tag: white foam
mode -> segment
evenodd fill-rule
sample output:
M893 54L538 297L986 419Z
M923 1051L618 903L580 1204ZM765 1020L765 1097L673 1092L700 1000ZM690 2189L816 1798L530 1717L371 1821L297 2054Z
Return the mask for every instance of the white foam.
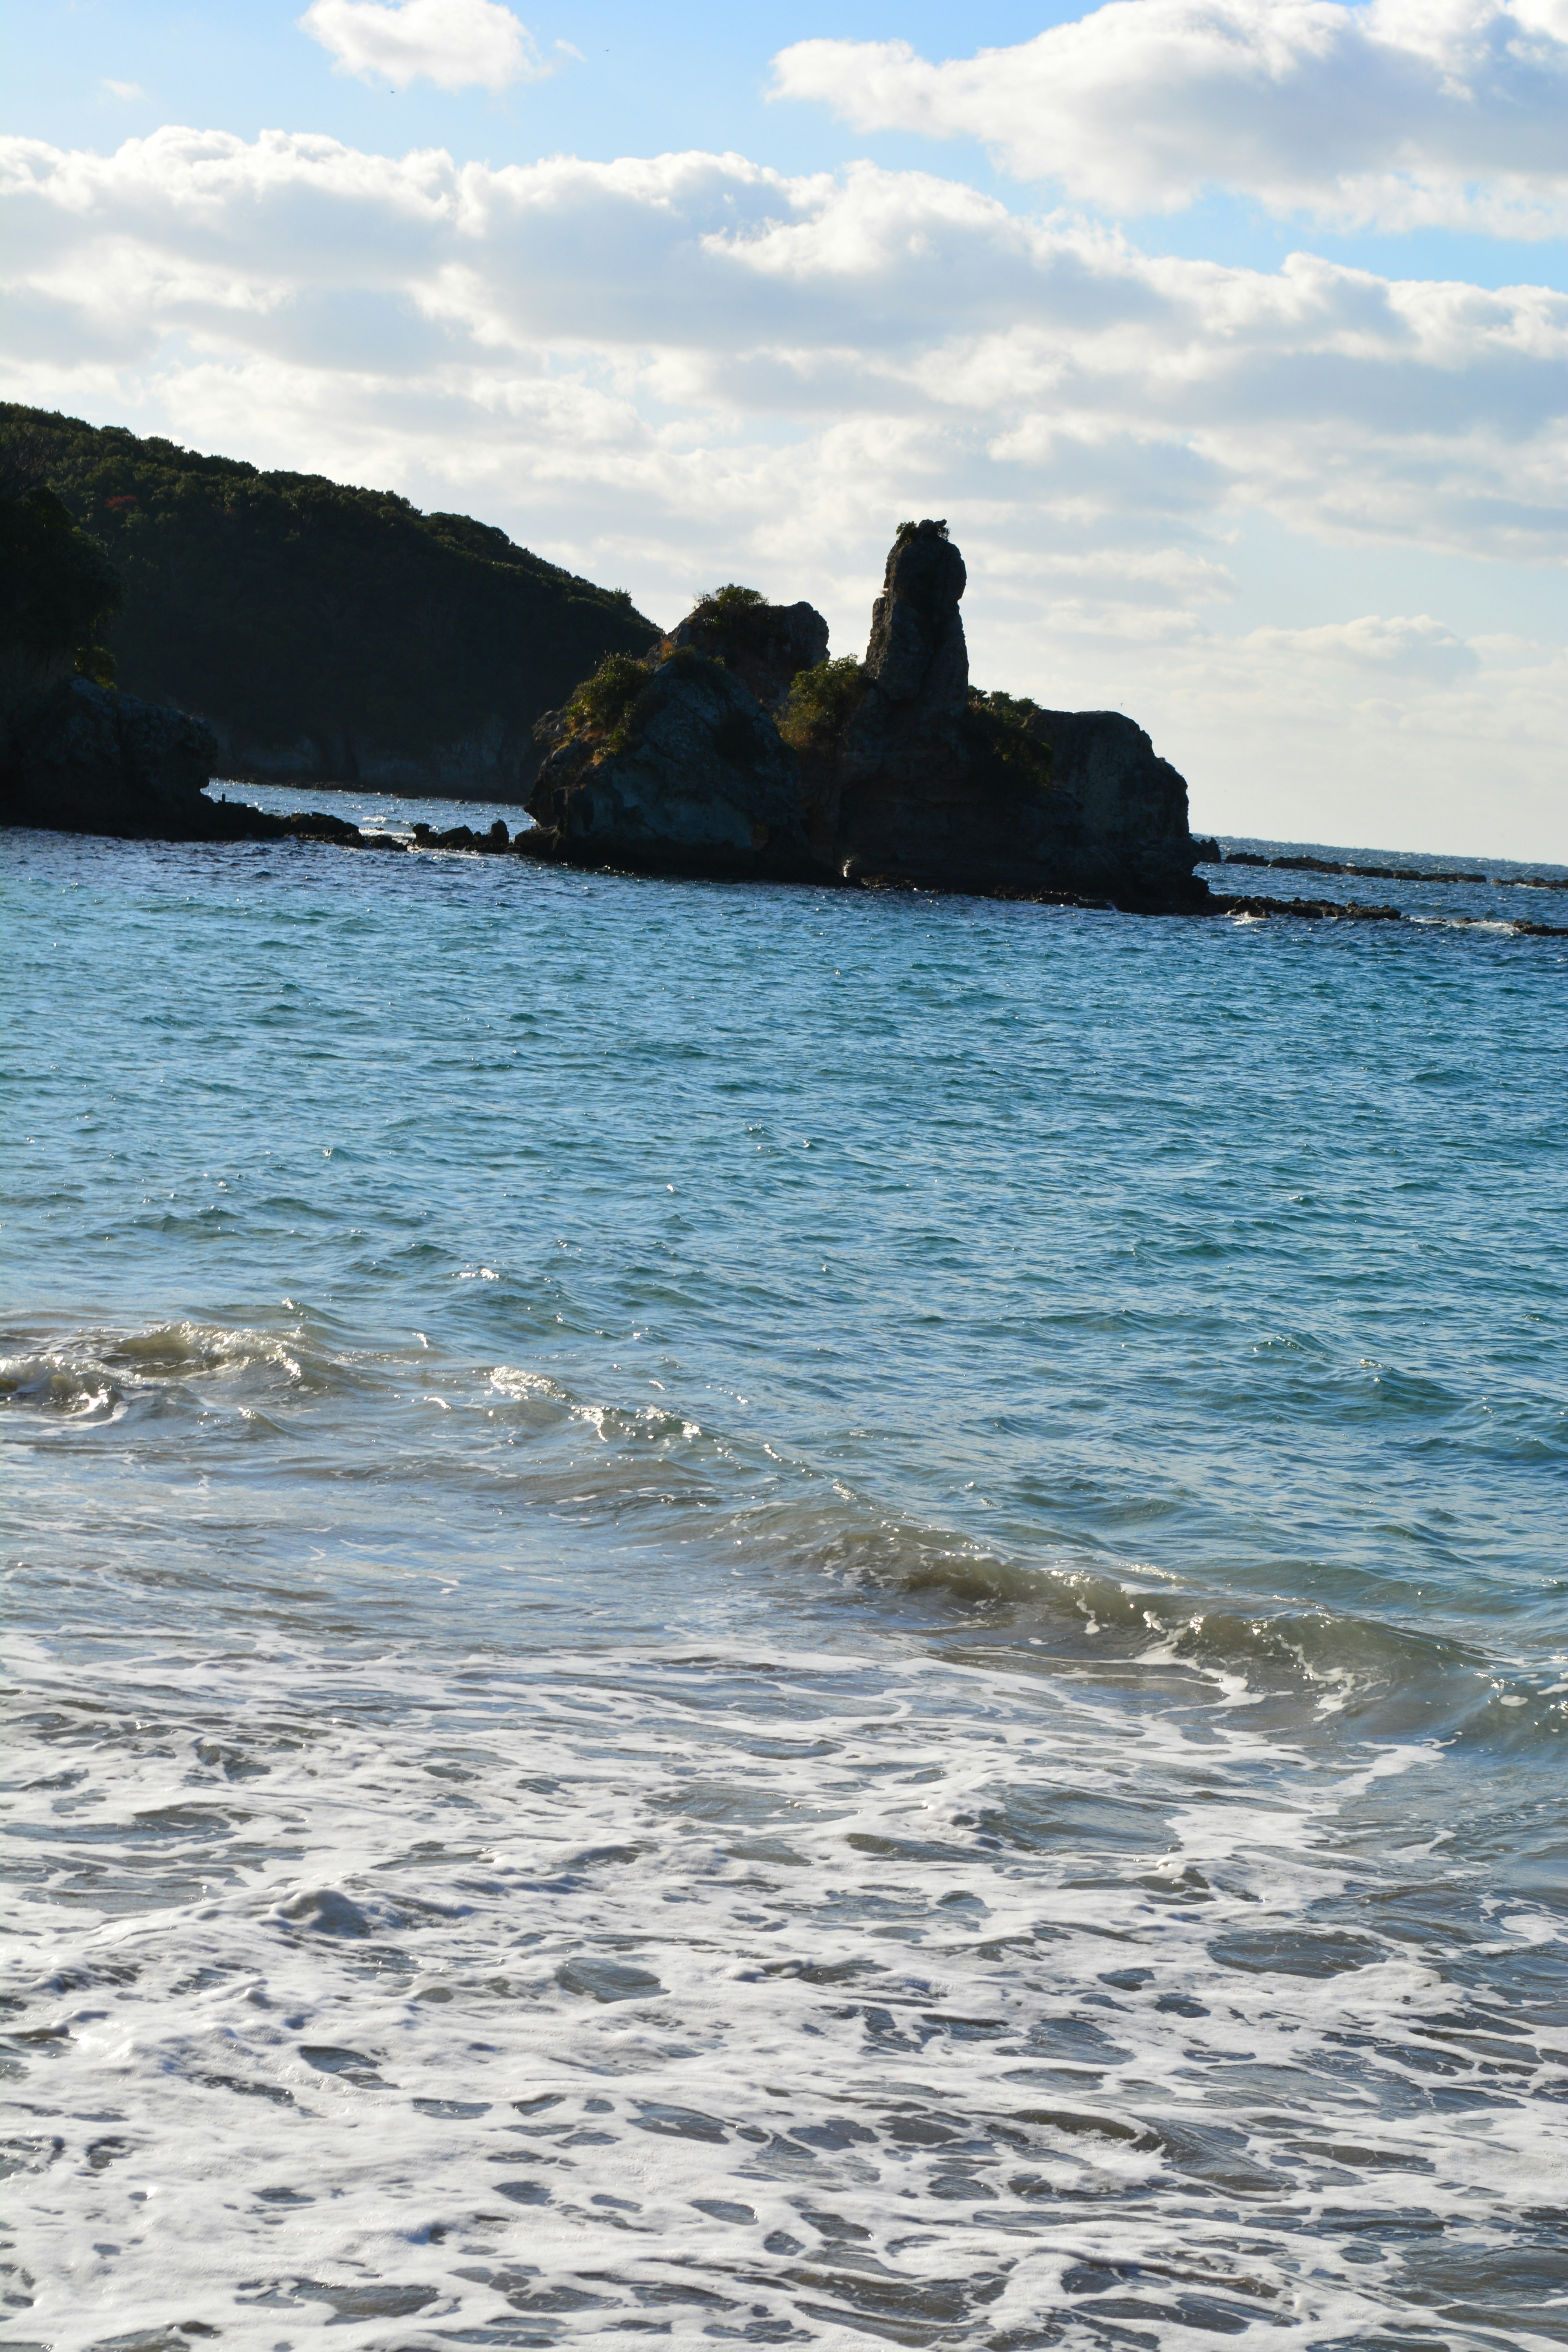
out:
M1426 2265L1506 2253L1563 2152L1562 2107L1529 2095L1568 2080L1479 1987L1446 1981L1443 1951L1379 1927L1378 1864L1345 1832L1344 1808L1392 1787L1384 1754L1339 1772L1221 1712L1190 1729L1050 1680L889 1652L606 1650L504 1666L477 1655L437 1678L412 1657L335 1661L272 1641L264 1651L59 1672L35 1642L16 1744L36 1877L13 1909L19 2042L16 2254L35 2299L16 2331L68 2352L135 2330L201 2323L238 2346L288 2344L327 2323L342 2347L600 2340L627 2324L680 2341L938 2342L1118 2341L1117 2327L1173 2348L1288 2321L1297 2344L1345 2343L1431 2308ZM1496 2343L1458 2319L1444 2341Z

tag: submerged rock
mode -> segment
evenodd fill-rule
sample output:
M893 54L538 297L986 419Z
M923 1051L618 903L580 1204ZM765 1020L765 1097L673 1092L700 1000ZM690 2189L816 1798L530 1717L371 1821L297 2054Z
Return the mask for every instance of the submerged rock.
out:
M1346 921L1354 923L1404 921L1402 911L1385 904L1364 905L1354 901L1286 899L1258 896L1215 896L1211 898L1208 910L1216 914L1290 917L1298 919Z

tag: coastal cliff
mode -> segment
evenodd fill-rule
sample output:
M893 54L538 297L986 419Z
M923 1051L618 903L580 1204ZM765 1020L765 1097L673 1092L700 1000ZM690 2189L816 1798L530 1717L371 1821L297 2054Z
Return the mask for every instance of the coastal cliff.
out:
M206 794L219 751L213 730L184 712L118 690L112 656L102 641L122 593L115 570L42 479L47 455L32 436L0 441L0 824L132 839L212 841L300 839L331 841L346 846L402 845L317 811L282 816Z
M326 784L520 803L537 764L531 725L606 654L644 650L656 629L624 593L600 588L513 544L504 532L459 514L423 513L398 496L255 467L39 410L0 404L0 436L29 442L41 455L43 482L120 583L119 606L105 617L102 643L124 692L184 712L212 729L215 772L239 782Z
M216 834L230 822L204 795L217 747L209 731L184 715L114 690L112 661L101 640L121 598L115 571L43 480L37 449L11 442L0 455L0 821L112 834Z
M961 608L966 569L942 522L902 525L889 556L864 661L826 659L826 625L809 605L774 606L738 587L720 591L641 659L609 660L535 730L544 759L527 804L540 829L516 845L525 855L574 864L1099 900L1144 911L1199 909L1209 901L1188 827L1186 783L1131 720L1116 712L1066 713L971 688Z

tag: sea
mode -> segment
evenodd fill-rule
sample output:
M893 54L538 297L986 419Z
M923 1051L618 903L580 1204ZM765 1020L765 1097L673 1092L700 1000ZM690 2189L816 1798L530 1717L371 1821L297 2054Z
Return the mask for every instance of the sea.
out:
M1229 872L1243 889L1396 903L1401 924L1163 918L943 897L592 876L489 856L117 843L14 831L0 841L7 1170L1 1378L10 1799L3 2346L61 2352L372 2352L650 2343L1194 2352L1222 2338L1284 2352L1542 2352L1568 2344L1568 938L1516 932L1568 907L1501 860L1403 857L1394 881ZM497 813L344 793L333 810L395 834Z

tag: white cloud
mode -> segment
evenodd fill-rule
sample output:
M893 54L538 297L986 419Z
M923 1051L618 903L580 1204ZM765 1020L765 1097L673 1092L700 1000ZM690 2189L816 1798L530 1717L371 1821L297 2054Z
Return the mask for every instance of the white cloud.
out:
M1333 224L1399 229L1440 224L1531 237L1568 234L1568 0L1377 0L1352 8L1331 0L1110 0L1110 4L1017 46L935 63L902 41L804 40L774 59L774 96L821 101L858 131L895 129L983 141L1011 171L1121 215L1180 208L1211 187L1247 194L1279 214L1303 213Z
M117 99L126 101L143 100L146 94L138 83L120 80L108 77L102 77L102 87Z
M1256 629L1230 638L1207 635L1154 653L1139 679L1138 709L1192 779L1194 823L1208 829L1372 848L1422 847L1471 856L1568 857L1560 735L1568 701L1568 656L1562 646L1515 639L1458 638L1429 620L1366 616L1333 628Z
M826 611L839 647L858 643L892 523L911 511L947 515L971 564L970 631L979 677L1067 705L1129 705L1193 778L1202 818L1298 835L1365 839L1367 799L1392 811L1383 839L1548 856L1561 835L1568 671L1549 646L1521 656L1467 641L1429 598L1368 618L1357 547L1560 562L1568 557L1568 294L1388 279L1300 254L1274 273L1145 255L1122 236L1059 217L1022 219L973 187L868 166L792 180L732 154L462 166L440 150L383 157L316 135L235 136L168 128L106 156L0 141L0 194L14 232L0 244L13 322L0 378L7 395L168 433L195 446L402 488L422 504L466 507L671 618L695 588L734 575ZM1331 626L1287 634L1236 614L1229 541L1256 514L1345 550L1345 598ZM1269 818L1296 792L1345 801L1332 825ZM1458 824L1482 768L1502 800L1482 835Z
M478 84L497 91L517 81L541 79L552 68L541 60L526 27L500 0L313 0L299 24L333 56L339 71L402 87L421 77L451 92Z

